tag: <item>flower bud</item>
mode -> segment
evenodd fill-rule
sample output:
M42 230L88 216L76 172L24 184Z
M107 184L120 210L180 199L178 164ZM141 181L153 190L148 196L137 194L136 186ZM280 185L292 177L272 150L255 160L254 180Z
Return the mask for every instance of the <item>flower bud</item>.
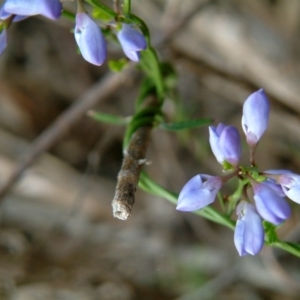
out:
M258 143L263 134L267 128L268 124L269 114L269 102L267 97L263 89L260 90L251 94L246 100L243 106L242 127L245 133L248 145L254 146Z
M218 176L213 177L208 175L200 174L195 176L187 182L181 191L178 198L178 203L176 209L182 211L193 211L201 209L206 206L214 202L216 195L221 187L223 183L222 184L222 179Z
M218 162L222 164L226 161L230 163L232 166L236 167L238 164L241 152L241 148L240 137L238 131L235 127L231 126L226 126L221 123L217 127L209 126L209 135L210 136L209 140L211 148Z
M118 32L117 36L119 41L126 56L131 60L136 62L139 61L140 57L139 51L144 50L147 48L147 43L144 37L140 32L133 28L129 25L124 23L122 23L122 29Z
M31 16L40 14L50 19L55 20L59 18L61 14L62 10L62 6L59 0L26 0L28 1L20 0L7 0L3 5L3 9L6 13L23 16Z
M283 191L286 196L295 202L300 204L300 175L299 175L287 170L271 170L263 172L266 176L271 175L276 180L278 184L280 184Z
M76 41L81 53L85 60L93 64L98 66L102 65L106 58L106 45L105 40L99 27L91 18L87 13L81 12L76 14L76 24L74 33Z
M255 255L259 253L263 246L264 242L264 231L261 218L256 211L253 205L244 201L239 203L236 209L236 211L238 218L235 229L234 236L234 243L238 252L241 257L248 254Z
M261 217L267 221L275 225L278 225L289 218L291 214L291 210L288 204L285 199L279 196L274 189L270 188L267 184L254 182L252 186L254 193L254 198L256 205L257 210Z

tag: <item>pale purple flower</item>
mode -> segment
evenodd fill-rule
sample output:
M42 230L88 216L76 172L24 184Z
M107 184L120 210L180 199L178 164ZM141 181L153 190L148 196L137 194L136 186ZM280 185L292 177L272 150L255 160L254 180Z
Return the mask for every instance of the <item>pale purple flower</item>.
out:
M0 34L0 55L2 54L5 49L7 45L7 30L5 29L4 28Z
M176 209L182 211L193 211L201 209L206 206L214 202L216 196L223 183L222 184L222 179L218 176L213 176L208 175L200 174L195 176L187 182L181 191L178 198L178 203Z
M5 20L11 16L12 16L12 14L7 12L3 9L3 5L0 9L0 20ZM29 16L25 16L15 15L14 16L12 20L14 22L18 22L23 20L27 18Z
M241 257L248 254L255 255L259 253L263 246L264 242L264 231L261 218L256 211L255 207L251 204L246 202L247 201L243 201L238 204L236 211L238 218L235 229L234 236L234 243L238 252Z
M268 175L275 175L273 179L276 179L277 183L281 185L282 188L285 195L292 200L300 204L300 175L299 175L287 170L269 170L264 172L264 174Z
M238 164L241 152L241 148L240 137L238 131L235 127L231 126L227 126L221 123L217 127L209 126L209 140L211 148L218 162L222 164L226 161L232 165L236 167Z
M139 52L146 49L147 47L147 43L144 36L138 31L128 24L122 23L122 29L118 32L117 36L119 41L126 56L131 60L136 62L139 61L140 57L140 53Z
M242 127L245 133L248 145L254 146L258 143L263 134L267 128L268 124L269 114L269 102L267 97L263 89L260 90L251 94L246 100L243 106Z
M76 14L76 24L74 33L76 41L84 59L93 64L98 66L102 65L106 58L106 45L105 40L101 31L99 27L91 18L87 13L82 12Z
M252 186L254 193L254 198L256 205L257 210L261 217L267 221L275 225L278 225L289 218L291 214L291 210L290 207L283 197L280 197L275 190L271 188L267 185L263 183L253 182Z
M59 18L61 14L62 10L62 6L59 0L6 0L3 6L3 10L7 13L22 16L31 16L40 14L50 19L55 20Z

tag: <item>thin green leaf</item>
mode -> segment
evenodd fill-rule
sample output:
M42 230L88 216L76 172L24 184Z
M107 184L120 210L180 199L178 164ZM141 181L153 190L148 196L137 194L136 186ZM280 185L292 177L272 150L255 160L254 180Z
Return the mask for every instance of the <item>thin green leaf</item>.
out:
M161 72L159 63L155 50L151 47L149 47L145 50L140 52L141 54L141 59L140 64L144 71L153 81L154 82L159 100L162 101L165 92L165 88L162 75Z
M136 110L140 109L140 108L146 99L148 95L152 94L155 90L155 86L153 81L151 78L147 77L145 78L144 78L140 86L139 94L135 104Z
M119 117L119 116L103 113L92 111L91 111L87 114L95 120L103 123L107 123L117 125L126 125L130 122L129 118Z

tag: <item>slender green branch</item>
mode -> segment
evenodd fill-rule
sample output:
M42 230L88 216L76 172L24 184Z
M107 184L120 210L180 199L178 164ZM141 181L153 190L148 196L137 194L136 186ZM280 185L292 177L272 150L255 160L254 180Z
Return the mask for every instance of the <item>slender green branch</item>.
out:
M277 242L270 244L270 245L280 249L285 250L285 251L290 253L298 257L300 257L300 245L295 243L281 241L277 241Z
M129 16L131 13L131 0L124 0L123 5L123 10L124 14Z
M69 20L70 21L75 22L75 14L65 9L62 11L62 16Z
M238 202L241 198L243 191L245 185L249 182L248 179L239 179L239 182L237 190L231 195L228 197L228 201L227 214L229 216L231 215Z
M111 9L105 5L96 0L85 0L85 2L89 3L89 4L95 8L96 8L100 10L112 18L116 18L117 16L117 14Z

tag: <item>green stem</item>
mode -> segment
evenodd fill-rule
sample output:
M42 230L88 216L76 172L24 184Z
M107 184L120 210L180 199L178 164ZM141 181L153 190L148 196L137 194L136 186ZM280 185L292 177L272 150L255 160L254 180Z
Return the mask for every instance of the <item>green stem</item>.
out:
M228 202L227 215L230 216L235 208L237 203L240 199L242 195L243 191L245 185L249 182L248 179L241 179L240 178L238 187L237 189L232 195L228 197Z
M131 13L131 0L124 0L123 5L123 11L125 15L129 16Z
M226 208L225 207L224 199L220 191L219 191L217 195L217 197L221 206L222 212L225 212Z
M300 245L295 243L280 241L279 240L271 244L270 245L281 249L294 255L298 257L300 257Z
M161 71L159 60L157 56L156 52L150 45L147 49L141 52L141 59L140 64L144 72L150 77L151 77L155 85L157 93L157 97L158 97L160 104L162 104L164 97L165 91L165 87L163 77Z
M75 14L69 11L64 9L62 12L62 16L64 17L70 21L75 22Z
M91 5L96 8L100 10L112 18L116 18L117 16L117 14L111 9L105 5L96 0L85 0L85 2L89 3Z

